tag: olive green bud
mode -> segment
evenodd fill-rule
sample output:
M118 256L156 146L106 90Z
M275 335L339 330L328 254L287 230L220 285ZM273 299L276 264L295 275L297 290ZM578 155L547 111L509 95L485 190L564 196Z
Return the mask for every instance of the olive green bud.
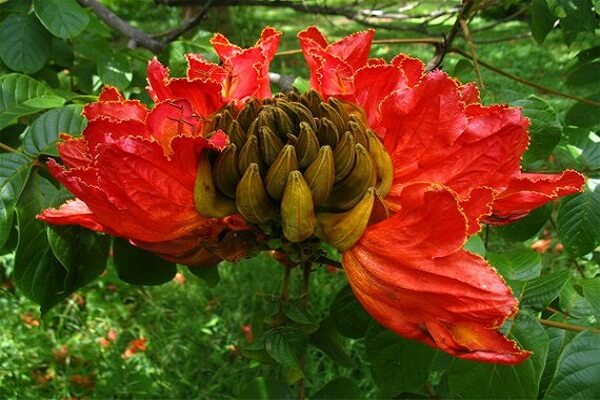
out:
M317 127L313 116L309 109L301 103L297 102L287 102L283 101L278 103L278 106L282 108L288 115L291 119L294 127L299 127L300 123L304 122L308 123L311 128L316 132Z
M251 163L256 163L261 171L265 170L264 169L264 164L261 159L257 136L251 134L248 138L245 144L242 148L239 154L238 161L238 166L240 174L243 175Z
M359 202L348 211L340 213L321 213L317 214L318 223L315 234L320 239L330 244L341 252L348 250L360 239L370 220L375 200L377 196L374 188L369 188Z
M274 207L265 190L260 174L258 165L255 163L251 163L242 177L237 187L236 194L236 201L237 209L242 216L250 223L259 224L265 223L272 219L274 211Z
M334 151L335 173L335 178L336 182L341 180L347 176L350 171L351 171L355 161L355 141L353 135L347 131L342 136L340 141Z
M281 203L281 224L284 236L291 242L301 242L309 238L313 233L317 224L311 192L300 171L292 171L289 175L287 181Z
M322 102L322 98L320 96L317 92L313 90L309 90L309 91L300 97L301 103L305 105L309 109L313 115L319 115L320 111L319 107Z
M323 117L320 121L320 125L316 133L318 139L321 145L328 145L334 148L337 146L339 139L339 135L338 130L335 124L330 120Z
M349 209L359 202L368 188L375 185L376 179L376 174L372 159L366 148L360 144L356 144L356 161L351 171L343 180L336 184L330 196L324 206L337 209L344 210Z
M213 177L217 187L220 192L233 199L235 198L236 188L240 178L238 167L237 147L233 142L220 153L215 162L213 168Z
M358 123L354 121L350 121L348 124L349 128L355 139L355 142L362 145L366 148L368 148L368 140L366 132L366 130L363 126L363 125Z
M300 123L300 133L298 137L297 152L300 168L306 168L311 164L316 157L319 150L319 141L314 131L309 124L304 121Z
M260 104L258 100L253 98L249 101L248 101L240 111L237 117L237 119L243 131L248 131L252 122L257 118L259 109L260 108Z
M345 131L346 122L342 118L338 112L330 104L326 103L320 103L320 113L321 117L325 118L333 122L337 129L342 132Z
M330 146L325 145L321 147L317 156L304 173L304 178L312 193L314 206L317 207L323 203L329 196L333 188L335 177L335 170L333 153Z
M341 117L343 121L347 123L350 119L350 116L344 106L344 102L334 97L330 97L328 101L328 102L337 112Z
M223 196L216 190L213 179L213 174L208 151L203 151L199 159L194 190L194 200L197 211L203 216L211 218L221 218L236 213L235 202Z
M276 133L283 139L287 138L287 134L291 134L295 133L295 129L294 129L292 121L285 111L278 107L272 107L271 109L276 127L277 128Z
M225 133L227 133L229 137L231 142L235 144L240 150L244 145L246 141L246 133L242 129L238 121L234 120L230 125L229 130Z
M380 196L385 197L389 192L391 188L393 180L393 165L392 160L374 131L369 129L367 133L369 145L369 152L373 159L378 179L377 188Z
M260 145L260 149L262 154L262 158L267 165L271 165L275 160L283 147L283 143L279 137L267 126L261 126L259 129Z
M279 200L282 198L288 176L290 172L298 169L298 164L294 147L291 145L285 145L269 169L265 178L266 190L269 195L274 199Z

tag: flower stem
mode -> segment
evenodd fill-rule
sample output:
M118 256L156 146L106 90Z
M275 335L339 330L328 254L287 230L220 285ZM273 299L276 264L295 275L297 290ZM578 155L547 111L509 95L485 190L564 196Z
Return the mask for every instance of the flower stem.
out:
M286 302L288 298L288 294L289 284L290 274L292 267L291 265L286 265L284 271L284 273L282 281L282 285L280 295L280 299L281 303L282 303Z
M589 330L592 332L600 334L600 329L589 327L578 325L567 323L543 319L539 319L539 322L543 325L550 327L566 330L577 332L580 332L585 330Z
M312 262L305 262L302 266L302 277L301 300L301 306L305 311L308 307L309 295L308 297L309 292L310 274L312 270ZM298 400L304 400L306 396L305 389L305 381L304 377L298 381ZM303 375L305 374L305 368L306 354L303 354L300 358L299 362Z

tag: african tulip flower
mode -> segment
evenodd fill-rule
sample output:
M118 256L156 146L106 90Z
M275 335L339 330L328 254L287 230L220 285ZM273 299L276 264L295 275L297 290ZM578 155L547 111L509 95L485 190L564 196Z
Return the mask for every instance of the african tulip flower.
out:
M573 170L558 174L528 174L520 171L520 159L528 143L528 122L517 108L481 105L474 85L461 85L440 71L425 72L421 61L400 54L390 62L368 58L373 31L358 32L331 45L314 26L298 34L309 69L312 90L302 95L294 93L271 95L265 79L280 36L268 27L252 51L242 50L218 34L212 41L223 63L214 66L195 55L188 55L187 78L170 78L168 70L155 60L149 66L150 94L157 103L152 112L109 91L85 112L100 115L98 124L92 117L83 139L69 139L59 146L67 170L51 162L52 173L79 197L58 210L46 210L41 218L54 223L73 223L129 238L133 243L171 259L170 248L185 253L192 238L215 253L213 249L242 250L220 233L250 229L263 237L254 236L256 249L266 249L264 238L280 238L291 262L312 262L318 255L318 241L325 241L342 252L342 264L356 297L377 321L403 337L418 340L460 358L515 365L530 355L497 330L518 309L517 301L504 281L484 259L462 248L468 237L480 231L480 222L496 224L511 222L549 201L580 190L585 179Z

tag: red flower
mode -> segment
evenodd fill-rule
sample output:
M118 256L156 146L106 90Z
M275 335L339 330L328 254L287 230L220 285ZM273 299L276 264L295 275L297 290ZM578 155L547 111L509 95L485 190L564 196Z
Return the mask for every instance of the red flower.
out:
M212 40L223 61L223 67L209 63L194 55L188 55L188 78L170 79L166 68L155 59L148 66L149 91L156 104L151 110L137 100L126 100L115 88L105 87L96 103L88 104L82 113L89 121L80 139L65 135L58 147L64 167L52 160L48 164L51 173L77 197L57 209L46 209L38 218L53 224L78 224L90 229L128 238L133 244L159 255L168 260L192 266L214 264L223 258L236 259L245 255L246 242L222 244L220 239L228 231L247 230L248 226L237 214L220 219L202 217L194 207L194 187L198 160L202 152L210 149L221 150L229 140L221 131L208 139L201 136L209 116L231 100L240 100L249 96L270 96L268 81L268 66L278 45L280 33L266 28L256 46L244 51L217 34Z
M496 330L518 310L518 303L504 281L484 259L463 249L466 239L479 231L481 221L496 224L507 223L524 216L531 210L559 197L578 192L584 183L584 177L572 170L559 174L527 174L520 171L520 159L528 144L528 120L522 117L520 110L506 106L483 106L478 103L478 91L473 85L461 85L441 71L425 72L422 62L400 54L389 63L368 59L372 31L361 32L329 45L317 28L312 27L298 34L310 70L312 87L325 98L332 96L351 101L364 109L369 126L381 137L393 164L393 184L383 202L392 213L390 217L368 227L358 241L343 253L343 266L355 294L368 312L382 324L400 335L437 347L457 357L489 362L513 364L523 361L530 355Z
M480 230L480 223L504 224L519 219L535 208L561 196L580 191L585 179L574 170L556 174L521 173L519 160L528 145L528 122L518 109L505 106L481 106L475 85L461 85L441 71L425 72L423 62L401 54L389 62L368 58L373 31L359 32L330 45L317 28L312 27L298 34L310 70L311 86L319 94L270 96L267 70L279 42L279 33L267 27L254 47L243 51L219 34L211 40L222 62L214 65L196 55L188 55L187 78L173 78L156 59L148 67L149 92L157 104L150 110L137 101L125 100L115 89L105 88L97 103L86 106L83 114L90 120L80 140L65 136L58 148L65 166L50 161L50 172L78 197L59 208L44 211L39 218L55 224L76 224L129 239L134 244L175 262L194 265L214 263L222 258L242 258L257 239L232 240L238 231L252 229L293 244L317 236L342 250L342 264L357 298L376 320L403 337L419 340L461 358L508 364L520 363L530 355L496 330L518 310L518 303L504 281L483 258L462 249L466 239ZM204 217L195 209L194 186L199 190ZM272 253L286 263L299 255ZM349 213L357 217L362 223L346 223Z

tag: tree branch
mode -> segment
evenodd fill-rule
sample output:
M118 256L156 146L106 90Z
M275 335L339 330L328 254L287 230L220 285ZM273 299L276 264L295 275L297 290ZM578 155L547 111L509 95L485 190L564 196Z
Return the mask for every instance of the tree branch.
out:
M104 21L108 25L134 41L141 46L150 50L154 53L160 53L164 46L164 43L154 39L144 32L135 28L121 18L96 0L78 0L81 5L88 7Z
M206 16L210 8L216 0L207 0L203 7L200 10L197 15L185 22L179 27L163 35L161 41L163 45L172 41L176 39L182 35L186 33L198 25Z
M600 107L600 102L561 92L538 84L524 79L500 69L488 63L478 60L478 64L496 73L523 84L537 89L543 92L567 98L595 106ZM472 60L471 56L466 52L461 49L453 47L448 52L456 53L464 57Z

